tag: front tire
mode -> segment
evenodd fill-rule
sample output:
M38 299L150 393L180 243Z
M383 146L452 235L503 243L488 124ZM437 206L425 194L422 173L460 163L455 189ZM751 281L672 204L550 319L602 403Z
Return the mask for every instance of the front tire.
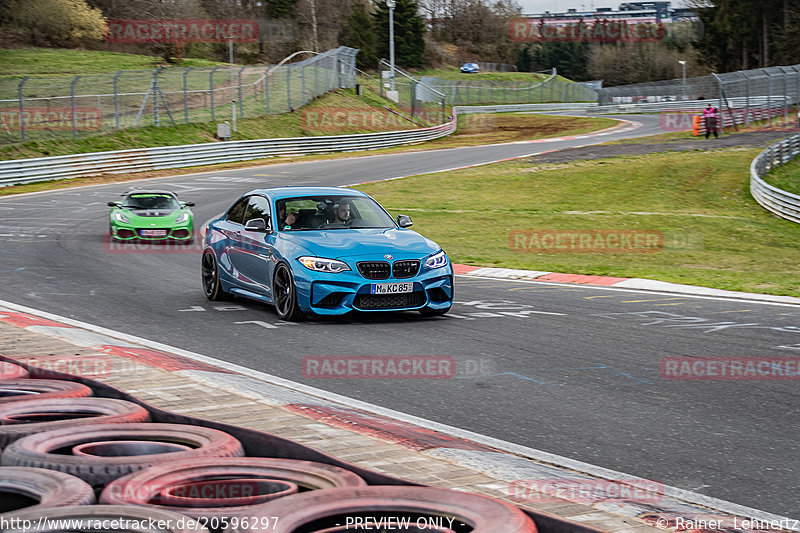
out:
M288 267L285 263L280 263L275 269L273 276L273 298L276 311L280 319L287 321L298 321L303 317L303 313L300 309L297 300L295 283Z
M222 290L219 278L219 270L214 252L210 250L206 250L203 254L202 263L202 280L204 292L208 300L213 301L220 301L228 298L228 294Z

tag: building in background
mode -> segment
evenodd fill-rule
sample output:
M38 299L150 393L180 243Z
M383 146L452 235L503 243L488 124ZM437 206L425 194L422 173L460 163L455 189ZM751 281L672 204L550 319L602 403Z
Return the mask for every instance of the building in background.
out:
M600 20L617 21L624 21L628 23L664 23L694 21L698 19L690 8L672 8L670 1L655 1L651 2L627 2L620 4L616 11L611 7L601 7L588 10L573 8L569 9L565 12L523 13L522 18L544 19L547 24L556 26L572 24L582 20L587 23Z

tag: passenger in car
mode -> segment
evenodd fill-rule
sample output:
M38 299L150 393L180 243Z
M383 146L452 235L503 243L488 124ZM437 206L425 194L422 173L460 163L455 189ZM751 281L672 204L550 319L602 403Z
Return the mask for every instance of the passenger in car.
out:
M292 225L296 223L297 216L295 212L286 213L286 202L279 202L278 207L278 228L282 230L287 229L292 229Z

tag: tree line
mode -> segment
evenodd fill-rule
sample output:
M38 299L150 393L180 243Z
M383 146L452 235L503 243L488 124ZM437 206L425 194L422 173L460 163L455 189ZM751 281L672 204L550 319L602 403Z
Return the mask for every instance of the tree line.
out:
M663 39L653 42L547 42L517 43L509 35L509 23L521 15L521 7L513 0L397 0L394 10L396 65L407 68L454 65L461 61L483 61L515 64L519 71L540 71L555 67L562 75L575 80L603 79L607 86L680 77L682 60L686 62L688 76L776 65L800 64L800 0L688 0L700 21L693 24L673 24ZM343 45L361 49L358 59L360 69L375 69L380 58L388 58L388 8L385 0L5 0L0 8L0 32L13 35L19 42L44 46L75 46L160 54L168 61L179 61L183 55L226 60L226 44L203 43L140 45L111 44L102 42L107 19L254 19L260 23L259 42L236 46L237 61L244 63L272 63L299 49L321 51Z

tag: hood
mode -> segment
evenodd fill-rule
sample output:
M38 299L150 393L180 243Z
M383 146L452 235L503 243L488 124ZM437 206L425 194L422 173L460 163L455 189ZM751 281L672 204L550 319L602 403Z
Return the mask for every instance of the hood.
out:
M343 229L339 230L285 232L283 236L317 256L339 259L377 258L389 253L394 259L411 258L421 258L437 251L441 248L434 242L411 230L405 229Z

